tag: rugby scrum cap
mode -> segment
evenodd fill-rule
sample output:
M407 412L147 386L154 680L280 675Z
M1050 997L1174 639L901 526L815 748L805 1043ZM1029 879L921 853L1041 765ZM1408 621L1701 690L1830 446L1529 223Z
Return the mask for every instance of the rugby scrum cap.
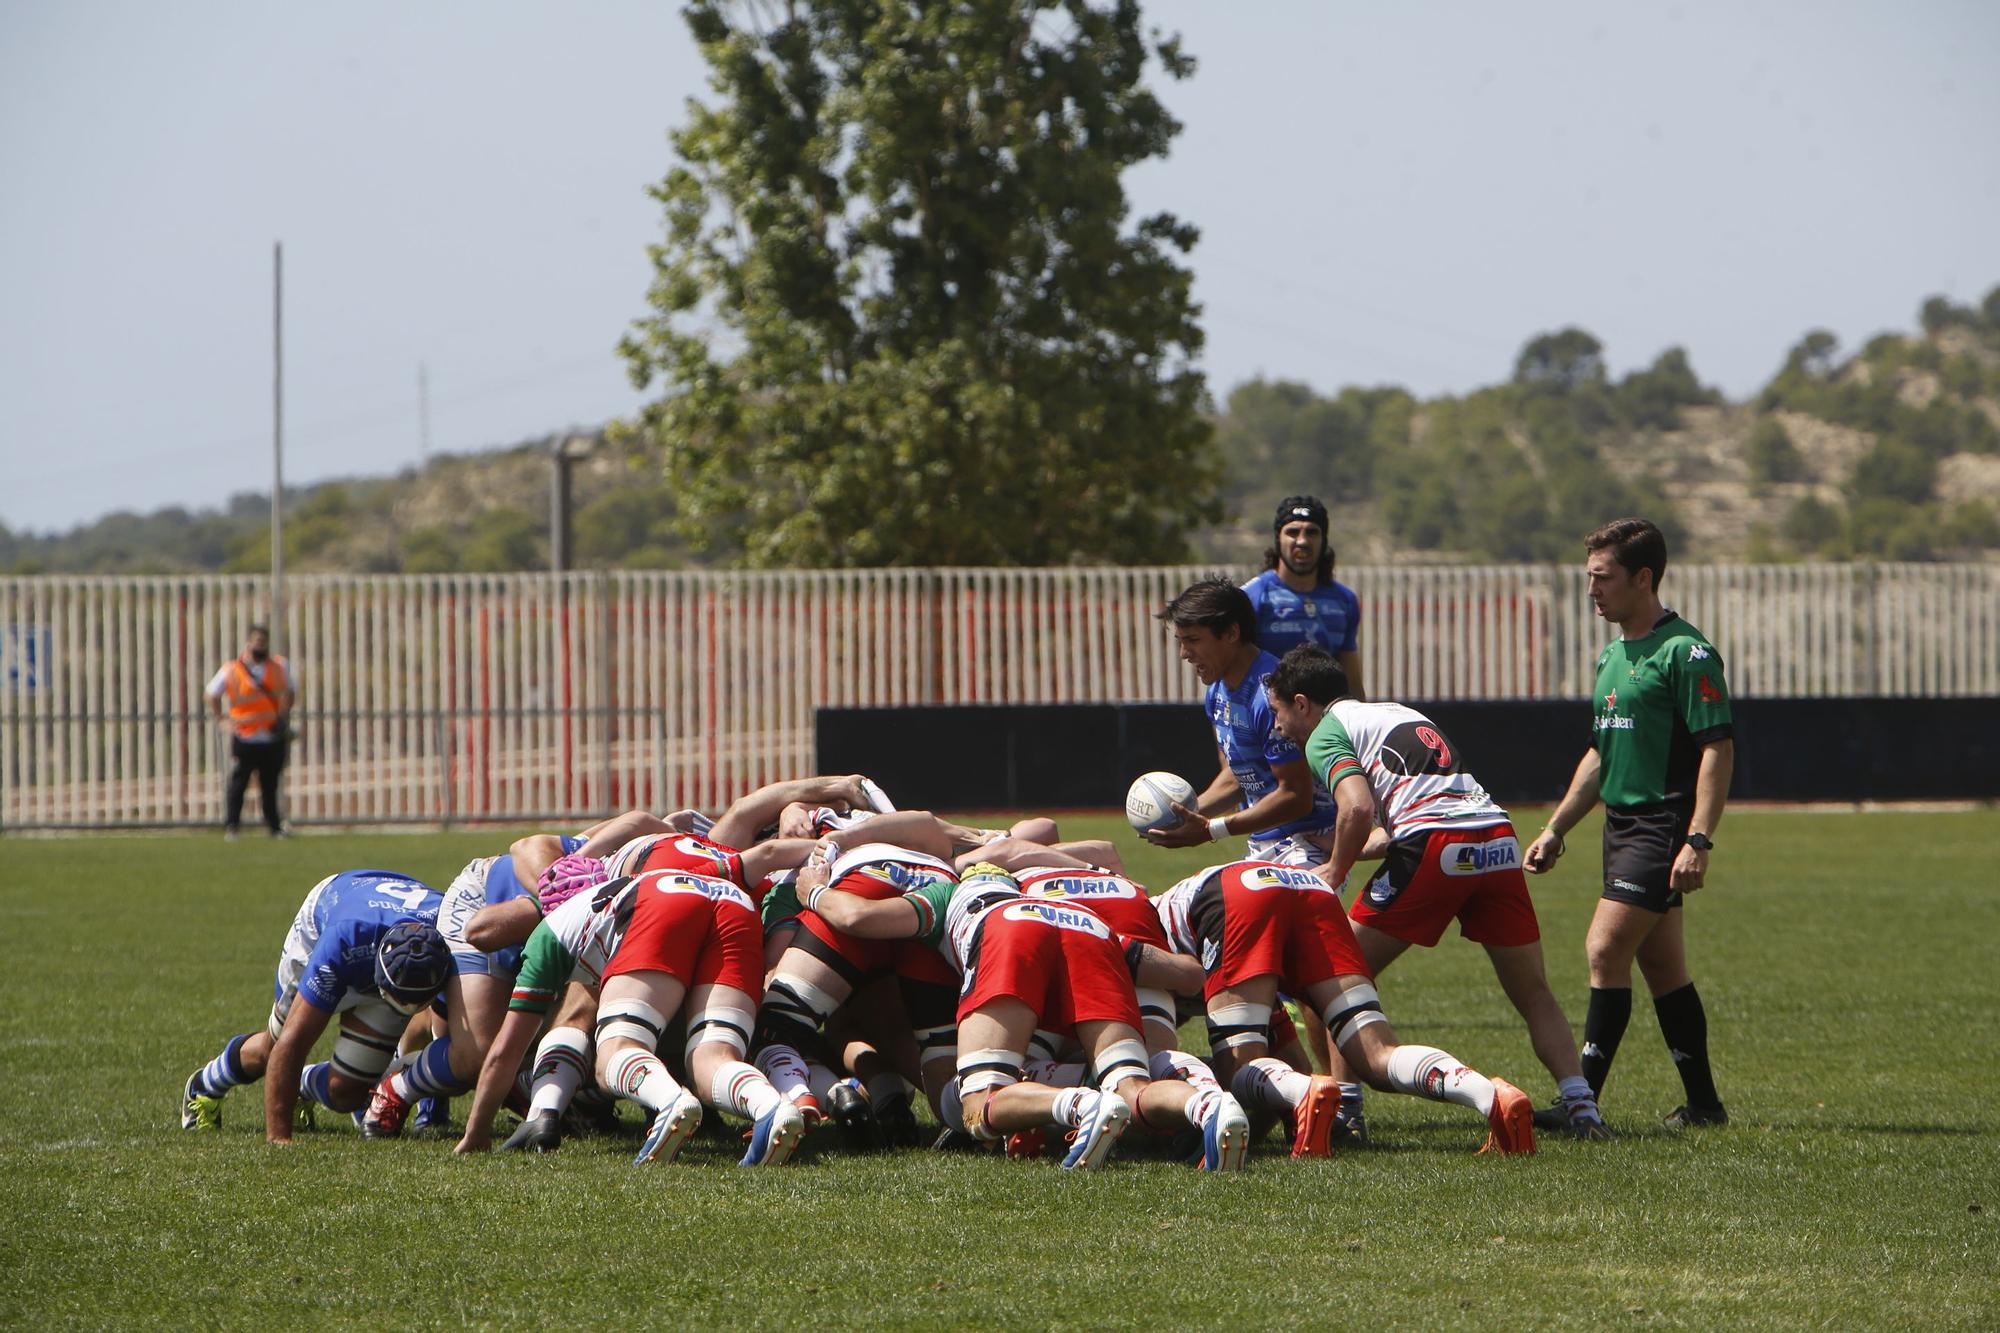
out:
M1301 520L1316 524L1324 535L1328 530L1328 512L1326 507L1317 497L1309 495L1294 495L1286 498L1279 503L1274 517L1273 528L1274 533L1280 531L1289 523Z
M419 921L404 921L393 926L380 937L375 956L375 980L377 989L386 999L405 1008L427 1005L444 986L452 973L451 955L443 937L433 926Z

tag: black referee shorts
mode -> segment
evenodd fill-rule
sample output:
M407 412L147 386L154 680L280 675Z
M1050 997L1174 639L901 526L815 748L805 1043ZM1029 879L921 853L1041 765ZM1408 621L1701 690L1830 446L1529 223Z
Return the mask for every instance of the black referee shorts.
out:
M1682 905L1683 895L1671 889L1671 867L1688 834L1692 813L1692 806L1660 805L1622 809L1607 806L1603 830L1603 898L1662 914Z

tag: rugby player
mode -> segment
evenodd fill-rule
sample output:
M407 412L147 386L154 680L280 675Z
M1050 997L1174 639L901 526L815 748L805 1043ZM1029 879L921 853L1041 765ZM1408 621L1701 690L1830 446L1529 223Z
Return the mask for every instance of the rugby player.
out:
M756 1018L755 996L762 985L762 932L755 904L739 885L713 876L678 872L649 872L632 881L628 924L602 975L595 1029L597 1078L611 1093L638 1102L652 1117L635 1162L671 1161L700 1123L702 1103L750 1119L754 1128L741 1166L776 1166L790 1160L805 1132L803 1115L745 1060ZM699 1097L676 1081L656 1053L659 1042L684 1001L687 1008L685 1070Z
M476 858L461 871L443 896L437 923L451 953L453 974L446 988L446 1033L423 1048L408 1064L377 1083L361 1126L365 1137L398 1136L412 1105L429 1098L440 1105L473 1087L486 1053L501 1022L507 990L518 966L520 950L516 944L487 950L468 938L467 927L481 908L527 898L530 886L557 858L580 849L584 839L537 834L518 839L504 855Z
M1546 979L1538 924L1522 873L1518 845L1510 818L1468 771L1463 756L1430 718L1401 704L1353 700L1342 667L1324 650L1307 644L1289 651L1266 682L1279 729L1304 749L1316 780L1333 793L1338 809L1332 861L1322 873L1329 883L1340 884L1373 839L1378 821L1386 838L1382 867L1357 894L1349 914L1357 942L1375 978L1410 946L1435 947L1449 921L1457 919L1462 936L1484 946L1503 990L1526 1022L1537 1056L1557 1081L1569 1129L1588 1140L1609 1137L1591 1089L1581 1075L1573 1032Z
M1631 966L1635 958L1649 988L1660 1027L1688 1099L1665 1118L1675 1128L1724 1125L1729 1121L1710 1067L1705 1011L1686 962L1683 919L1684 895L1703 888L1733 769L1733 723L1722 654L1700 631L1661 604L1658 589L1666 568L1666 544L1659 528L1641 517L1611 521L1585 537L1588 592L1597 614L1621 632L1598 656L1591 747L1583 754L1565 795L1523 859L1528 873L1545 873L1564 851L1564 837L1600 798L1604 801L1603 888L1586 940L1591 987L1581 1071L1599 1097L1632 1012Z
M1279 990L1305 1001L1320 1015L1346 1061L1371 1087L1460 1104L1484 1115L1490 1130L1482 1151L1533 1153L1532 1107L1526 1095L1502 1079L1489 1079L1435 1047L1400 1043L1390 1026L1339 899L1323 878L1300 868L1250 860L1212 866L1184 880L1153 901L1171 943L1203 963L1212 1065L1243 1104L1294 1114L1294 1156L1326 1156L1339 1106L1334 1079L1309 1076L1270 1056L1268 1034Z
M1094 914L1024 895L1012 877L991 864L974 865L962 881L934 876L899 896L872 899L845 890L838 876L811 860L800 876L809 909L852 938L915 941L945 956L964 979L957 1007L956 1077L961 1124L979 1141L995 1142L1009 1134L1055 1123L1074 1131L1064 1168L1095 1168L1103 1163L1132 1118L1164 1130L1177 1117L1202 1132L1204 1169L1240 1170L1248 1150L1249 1126L1240 1104L1219 1086L1151 1078L1134 983L1151 966L1173 967L1170 960L1140 941L1123 941ZM1044 1085L1022 1078L1032 1042L1039 1031L1074 1037L1085 1055L1096 1090Z
M451 954L435 926L441 896L414 878L383 870L361 869L330 875L308 893L288 931L277 967L272 1007L265 1031L231 1037L219 1055L189 1076L184 1088L181 1125L187 1130L219 1128L221 1100L231 1087L265 1080L265 1135L272 1144L290 1144L298 1108L309 1124L311 1103L344 1113L361 1109L396 1051L398 1037L411 1017L429 1006L451 976ZM337 1015L340 1029L330 1060L306 1065L312 1047Z
M1365 698L1357 636L1361 615L1359 599L1350 587L1333 579L1335 554L1330 542L1327 506L1313 495L1295 495L1281 500L1274 515L1272 544L1264 554L1264 570L1243 586L1256 614L1258 644L1278 658L1301 644L1316 644L1334 655L1346 674L1355 699Z

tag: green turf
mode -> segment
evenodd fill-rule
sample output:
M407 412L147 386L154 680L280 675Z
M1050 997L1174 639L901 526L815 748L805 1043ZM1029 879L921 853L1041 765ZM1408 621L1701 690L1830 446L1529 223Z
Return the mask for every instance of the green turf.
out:
M466 859L504 846L505 835L337 835L225 845L215 836L8 839L0 905L10 966L0 973L0 1153L8 1222L0 1231L0 1321L10 1325L167 1326L954 1325L1211 1326L1993 1326L2000 1321L2000 1119L1993 1106L2000 814L1731 814L1706 889L1690 909L1691 948L1733 1126L1680 1136L1654 1127L1680 1091L1642 999L1604 1107L1623 1137L1608 1146L1551 1141L1531 1160L1473 1157L1482 1129L1467 1112L1404 1098L1371 1098L1377 1149L1304 1164L1270 1153L1241 1178L1211 1179L1162 1161L1116 1160L1099 1176L1072 1179L1051 1166L913 1153L871 1160L815 1151L773 1174L734 1170L725 1145L698 1140L673 1167L635 1171L622 1140L576 1139L553 1157L455 1159L439 1141L365 1142L345 1123L280 1152L262 1144L257 1093L231 1095L220 1135L183 1134L175 1118L181 1081L230 1034L262 1023L278 946L303 893L329 871L377 863L445 884ZM1381 988L1398 1030L1547 1096L1550 1085L1474 947L1454 940L1399 962ZM1536 884L1557 992L1576 1020L1584 1004L1581 935L1593 903L1592 823L1554 877ZM1207 858L1140 848L1119 828L1136 872L1159 889Z

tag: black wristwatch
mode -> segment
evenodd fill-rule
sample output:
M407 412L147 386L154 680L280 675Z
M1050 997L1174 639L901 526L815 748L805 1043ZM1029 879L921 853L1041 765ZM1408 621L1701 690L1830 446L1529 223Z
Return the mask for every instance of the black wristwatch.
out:
M1685 839L1686 845L1700 851L1706 852L1712 850L1714 843L1708 835L1698 832L1692 832Z

